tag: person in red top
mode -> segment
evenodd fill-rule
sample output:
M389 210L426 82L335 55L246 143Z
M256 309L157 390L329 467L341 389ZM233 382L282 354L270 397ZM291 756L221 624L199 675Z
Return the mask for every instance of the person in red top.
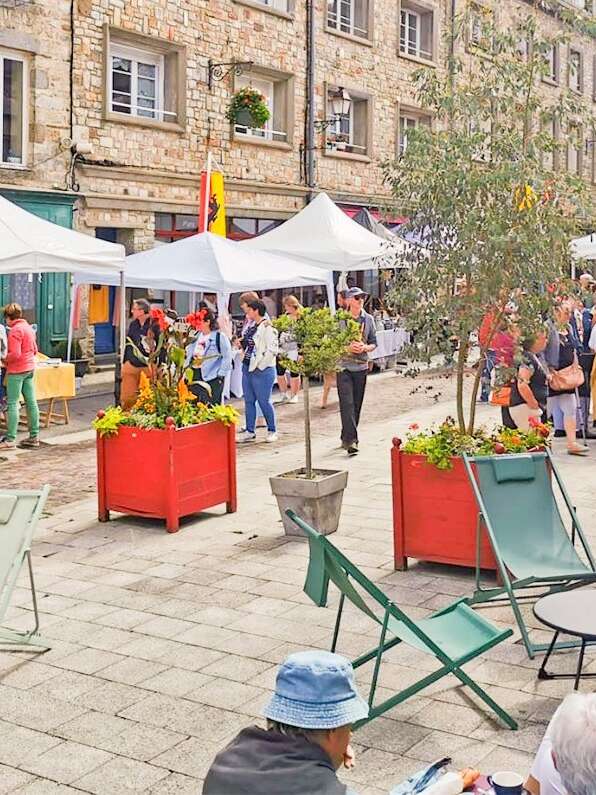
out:
M25 402L29 429L29 438L22 441L20 446L31 448L39 446L39 412L35 394L33 376L35 365L35 356L38 351L33 328L22 316L22 307L14 302L5 306L4 313L6 323L9 328L7 353L3 364L6 368L6 380L8 427L7 434L0 443L0 449L15 449L19 418L19 405L22 394Z

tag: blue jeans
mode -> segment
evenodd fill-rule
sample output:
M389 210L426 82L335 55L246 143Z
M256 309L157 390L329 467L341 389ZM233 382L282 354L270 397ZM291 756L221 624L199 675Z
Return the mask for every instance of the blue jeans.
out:
M242 381L245 405L245 418L246 430L251 433L255 433L256 413L257 402L267 423L268 432L276 432L275 414L272 402L272 391L276 378L276 367L269 367L262 370L256 369L250 373L247 365L243 364Z
M490 349L486 351L481 378L481 393L480 398L481 402L488 402L491 388L491 376L496 364L496 352Z

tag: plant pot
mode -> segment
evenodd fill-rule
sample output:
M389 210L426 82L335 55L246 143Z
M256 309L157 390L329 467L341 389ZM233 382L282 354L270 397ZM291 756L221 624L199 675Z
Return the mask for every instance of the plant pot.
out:
M97 437L98 516L100 521L109 521L110 510L133 515L165 519L168 532L177 532L180 518L225 502L228 513L236 511L236 458L235 425L226 426L218 421L177 429L173 426L162 429L145 430L122 425L115 436Z
M474 568L476 564L476 542L478 507L462 459L456 456L452 460L452 469L441 470L427 462L425 456L402 453L400 439L394 439L391 455L392 463L393 524L394 532L394 569L406 570L408 557L429 561ZM482 534L480 562L482 568L496 570L496 563L487 536Z
M235 119L235 123L236 125L245 127L250 129L255 127L252 115L249 110L242 109L237 112Z
M72 361L75 367L75 377L80 378L87 374L89 366L89 359L77 359Z
M322 534L327 535L336 531L338 527L344 491L347 485L348 471L317 470L317 478L309 480L297 476L304 470L299 470L270 478L272 493L276 497L283 522L285 534L289 536L305 536L300 528L286 516L285 511L291 509L308 524Z

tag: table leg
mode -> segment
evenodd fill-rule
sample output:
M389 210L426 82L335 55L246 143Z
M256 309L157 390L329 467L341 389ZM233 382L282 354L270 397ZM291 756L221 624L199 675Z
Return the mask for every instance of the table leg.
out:
M579 654L578 662L577 671L575 679L574 690L578 690L582 670L585 648L585 640L582 638L581 648Z
M64 424L69 424L70 420L69 413L68 398L63 398L64 408Z
M548 679L552 678L552 674L549 674L546 670L546 665L554 648L559 635L559 631L556 631L553 636L551 643L545 656L538 672L538 679Z

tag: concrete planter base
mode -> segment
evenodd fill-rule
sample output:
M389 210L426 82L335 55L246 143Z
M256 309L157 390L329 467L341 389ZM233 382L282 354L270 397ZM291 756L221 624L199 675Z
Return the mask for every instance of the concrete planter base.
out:
M286 516L285 511L290 508L307 523L324 536L337 531L344 491L347 485L348 471L318 470L316 479L308 480L299 476L303 470L298 471L270 478L272 493L276 497L283 522L285 534L289 536L303 536L302 531Z

